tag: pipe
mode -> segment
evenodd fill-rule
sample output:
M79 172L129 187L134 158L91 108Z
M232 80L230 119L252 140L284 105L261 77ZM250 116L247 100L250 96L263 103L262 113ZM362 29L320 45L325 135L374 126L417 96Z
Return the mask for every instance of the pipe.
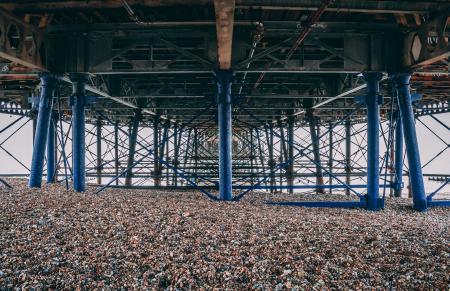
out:
M36 187L40 188L41 187L43 171L44 158L49 127L51 117L52 105L52 95L57 81L56 77L50 74L43 74L40 76L41 80L41 95L39 105L36 128L35 138L34 142L30 174L29 183L30 188Z
M366 101L367 111L367 184L366 207L367 210L377 211L380 210L379 197L379 125L380 121L379 102L380 97L379 92L379 83L382 77L382 74L378 72L370 72L362 74L367 85Z
M216 73L217 82L218 114L219 140L219 200L230 201L232 200L232 111L231 88L233 75L233 71L229 70L218 70Z
M414 112L413 113L412 102L410 92L410 86L409 82L411 77L411 73L398 73L393 76L397 85L399 106L403 127L406 150L408 161L409 169L410 185L413 196L413 208L419 211L425 211L427 208L427 203L423 180L423 176L420 157L418 142L415 125Z
M85 84L87 80L87 74L75 73L70 75L70 79L73 85L72 104L72 138L73 182L73 187L76 192L84 192L86 188L85 181L86 174L85 171L85 150L86 152L85 143L85 106L86 102L85 89Z

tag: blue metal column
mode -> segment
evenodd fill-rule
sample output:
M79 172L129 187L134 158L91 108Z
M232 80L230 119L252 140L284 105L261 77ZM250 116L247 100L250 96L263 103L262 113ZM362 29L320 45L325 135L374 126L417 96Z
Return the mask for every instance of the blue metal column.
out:
M127 168L130 169L126 172L125 183L126 186L131 186L132 182L132 167L134 163L134 159L136 146L139 127L139 123L141 120L142 115L141 110L142 109L135 109L134 116L132 123L131 130L129 138L129 150L127 164Z
M70 78L73 84L73 93L71 97L72 113L72 150L73 172L73 186L75 191L80 192L85 192L85 114L85 105L86 101L85 90L85 83L87 79L87 75L83 74L71 74Z
M399 110L397 112L397 117L395 136L395 148L394 157L395 167L394 194L395 197L401 197L402 192L403 178L402 172L403 170L403 127L401 118Z
M216 73L217 82L218 114L219 140L219 200L231 201L232 197L232 116L231 93L231 89L233 74L232 70L218 70Z
M51 117L52 105L52 95L57 79L55 76L48 74L41 74L41 95L39 105L35 137L34 142L30 175L29 182L29 187L41 187L43 170L44 158L49 127Z
M368 210L376 211L380 210L381 206L379 202L379 124L380 120L379 105L381 97L379 93L379 83L383 74L377 72L369 72L363 74L367 85L367 91L365 100L367 107L367 134L368 138L367 147L367 185L366 208Z
M47 141L47 183L54 183L56 179L56 160L55 139L55 130L54 117L52 113L51 115L49 125Z
M394 76L397 85L399 106L403 127L406 150L409 168L410 184L413 195L413 208L419 211L425 211L427 208L427 203L423 179L419 149L415 126L415 123L411 99L409 82L411 77L411 73L399 73Z

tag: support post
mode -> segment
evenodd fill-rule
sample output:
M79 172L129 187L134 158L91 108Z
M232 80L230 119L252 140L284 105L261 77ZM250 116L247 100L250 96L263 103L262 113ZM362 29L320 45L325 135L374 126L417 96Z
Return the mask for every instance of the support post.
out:
M119 174L119 165L120 167L119 160L119 155L118 146L119 134L118 127L119 125L117 121L114 125L114 157L115 161L114 165L115 169L115 176L118 176ZM117 184L115 185L119 185L119 179L116 179L115 183Z
M50 121L49 125L47 141L47 183L52 183L56 182L56 138L55 131L54 114L51 113Z
M366 208L368 210L376 211L381 210L382 206L379 200L379 127L380 117L379 106L381 99L379 92L379 83L383 74L376 72L368 72L363 75L367 85L367 91L365 101L367 108L367 135L368 139L367 146L367 185Z
M315 163L316 173L316 183L319 187L316 188L316 194L324 194L325 192L323 187L324 183L323 178L323 173L321 165L320 151L320 147L319 140L317 132L317 122L316 118L313 113L313 109L310 108L306 110L306 114L308 119L313 150L313 154Z
M333 170L333 126L330 122L329 129L329 158L328 162L329 172L329 186L330 186L329 190L329 194L332 194L332 188L333 180L332 176Z
M419 211L425 211L427 208L427 203L425 191L418 143L411 97L410 92L410 86L409 82L411 77L411 73L399 73L395 75L395 80L397 85L399 106L403 127L406 150L408 160L410 181L411 190L413 195L413 208Z
M153 168L154 175L154 185L156 186L160 186L160 178L159 157L159 118L155 117L153 125L153 138L154 156L153 154L154 160L154 165L153 163L154 169Z
M97 184L101 186L102 180L102 176L101 178L102 172L102 152L101 139L102 123L100 119L98 119L96 123L96 166L97 180Z
M397 111L397 119L395 131L395 151L394 155L395 167L394 194L395 197L401 197L403 184L403 127L400 114L401 112Z
M85 83L87 79L87 75L85 74L77 73L69 75L73 85L73 92L71 97L72 113L72 144L73 176L73 186L75 191L80 192L84 192L86 187L85 182L86 171L85 166L85 153L86 149L85 144L85 106L86 102L85 89Z
M131 130L129 138L129 147L127 165L127 169L129 169L126 174L125 179L125 185L129 187L132 183L132 167L134 163L134 159L136 147L138 133L139 127L139 123L141 119L142 115L141 109L135 109L134 115L132 123Z
M271 193L275 192L274 188L275 184L275 176L274 167L276 163L275 164L274 155L274 148L273 150L274 144L274 137L273 126L274 125L270 124L269 131L269 135L268 139L269 139L268 145L269 149L269 159L268 164L270 168L270 184L271 188L270 191ZM267 130L266 133L267 135Z
M35 137L34 141L32 159L29 183L30 188L36 187L40 188L42 183L43 168L46 145L51 116L52 106L52 96L57 80L55 76L48 74L41 74L41 93L38 112Z
M219 138L219 200L231 201L232 197L232 110L231 89L233 74L232 70L216 70L217 86L218 116Z
M293 158L294 156L294 118L293 116L289 116L288 121L288 142L289 140L288 147L288 158L290 162L288 166L287 177L289 189L290 194L294 193L294 189L292 188L294 185L294 162Z
M173 162L174 170L172 181L172 183L176 188L178 185L178 179L177 174L179 162L179 148L178 139L179 133L178 126L175 122L174 127L174 140L173 144L174 148L174 158Z
M348 118L345 122L345 164L346 180L346 184L350 186L351 180L351 169L352 171L351 164L351 122ZM345 192L347 194L345 195L350 195L350 189L346 188Z

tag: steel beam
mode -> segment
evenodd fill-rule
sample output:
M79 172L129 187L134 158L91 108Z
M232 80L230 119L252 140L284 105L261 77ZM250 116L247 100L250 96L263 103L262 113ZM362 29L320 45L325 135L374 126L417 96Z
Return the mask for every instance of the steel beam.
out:
M235 0L214 0L215 13L216 17L217 43L218 56L219 68L222 70L227 70L231 68L232 51L233 29L234 22L234 18Z
M411 77L411 73L398 73L393 76L397 85L399 105L403 127L406 150L408 161L409 169L410 185L413 196L413 208L419 211L425 211L427 208L427 203L424 185L418 142L415 125L414 115L410 91L410 86L409 82Z
M233 74L232 70L218 70L216 73L217 82L218 116L219 138L219 200L232 201L232 110L231 89Z
M48 74L41 74L41 93L39 105L35 137L33 150L29 183L29 187L41 187L43 171L44 158L49 127L51 118L52 104L53 91L56 85L57 79L54 75Z
M86 150L85 137L85 113L86 97L85 84L87 80L87 74L78 73L69 75L73 86L73 92L71 97L72 113L72 157L73 163L72 167L73 171L73 187L76 192L84 192L86 188L85 181L86 174L85 163L85 154Z

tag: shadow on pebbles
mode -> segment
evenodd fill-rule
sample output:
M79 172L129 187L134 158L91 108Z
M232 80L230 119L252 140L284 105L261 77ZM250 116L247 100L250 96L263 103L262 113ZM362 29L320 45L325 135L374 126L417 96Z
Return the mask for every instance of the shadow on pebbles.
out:
M308 199L346 199L338 195L314 196L252 193L239 202L212 202L197 192L111 189L94 196L92 187L84 194L67 191L60 185L45 186L41 189L28 189L24 180L10 180L15 189L0 188L0 290L17 289L167 289L171 290L204 289L308 290L313 289L383 289L410 290L449 289L450 234L449 230L450 212L448 208L432 209L424 213L414 212L409 206L412 201L388 199L385 211L377 213L354 209L318 209L268 205L263 203L267 199L295 200Z

